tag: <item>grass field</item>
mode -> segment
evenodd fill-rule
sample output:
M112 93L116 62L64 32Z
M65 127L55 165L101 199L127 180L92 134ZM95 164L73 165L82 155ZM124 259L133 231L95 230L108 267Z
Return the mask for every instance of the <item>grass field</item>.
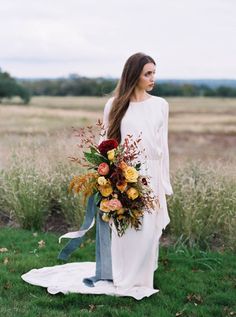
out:
M13 102L9 104L0 106L0 167L6 165L12 148L22 147L22 144L28 144L37 143L44 144L46 149L51 149L58 152L59 150L58 146L63 145L63 151L70 152L71 146L77 142L72 136L72 127L76 127L85 126L89 124L94 124L98 118L102 118L102 111L105 103L109 97L33 97L29 106L18 105ZM184 161L200 159L209 162L223 162L223 165L234 165L236 153L236 99L232 98L198 98L167 98L170 105L169 136L169 141L171 168L174 171L176 167L181 165ZM64 153L58 153L60 156Z
M21 280L20 275L31 269L56 265L60 263L56 258L60 248L57 241L58 236L51 234L46 234L8 228L0 230L0 248L8 248L0 253L0 316L15 317L83 317L87 316L102 317L170 317L175 316L190 317L217 317L236 316L236 268L235 255L230 253L203 252L195 249L189 250L183 247L175 248L161 248L158 270L155 272L154 287L159 288L160 292L140 301L127 297L119 298L110 296L94 295L70 294L65 296L60 294L54 296L47 293L45 289L27 284ZM86 240L82 249L78 250L69 261L94 261L94 241ZM40 248L38 242L44 240L45 246Z
M0 226L0 316L19 317L82 317L87 316L116 317L169 317L173 316L192 317L221 317L236 316L236 263L232 245L235 240L235 193L235 188L230 181L235 178L236 148L236 99L204 98L168 98L170 106L169 133L170 166L176 193L169 203L172 221L172 226L162 241L158 269L155 274L154 285L161 292L139 302L131 298L74 294L51 296L44 289L24 283L19 276L32 268L55 265L61 263L56 259L60 248L55 234L29 231ZM34 97L28 106L19 105L14 102L0 106L0 170L8 171L6 184L13 187L5 194L0 180L0 217L4 207L4 200L9 194L9 201L22 207L31 206L26 211L30 220L32 206L36 213L42 209L40 204L51 198L60 203L67 212L67 217L75 219L72 210L78 203L69 200L66 190L70 175L75 172L76 167L66 158L77 153L76 140L72 132L72 127L80 127L95 123L102 115L102 111L107 98L75 97ZM95 248L94 233L84 242L84 247L73 255L70 261L94 261ZM211 243L218 252L200 250L194 247L188 248L184 246L185 237L189 237L189 245L194 245L191 241L198 239L198 245L202 245L204 239ZM196 162L195 168L187 170L178 176L177 169L183 170L186 162ZM55 214L48 226L58 221L59 214ZM184 239L175 244L174 234ZM40 248L38 242L45 241L45 247ZM229 240L227 249L224 239ZM13 189L18 185L18 193ZM29 189L33 195L28 197ZM211 173L207 173L211 164ZM11 213L11 208L5 211ZM64 233L67 227L62 227Z

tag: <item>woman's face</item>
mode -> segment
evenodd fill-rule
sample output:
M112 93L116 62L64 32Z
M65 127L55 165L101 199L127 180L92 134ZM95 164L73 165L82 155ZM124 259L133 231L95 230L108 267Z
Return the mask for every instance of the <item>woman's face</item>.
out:
M149 63L145 64L141 73L137 84L137 88L143 90L150 91L152 90L154 86L155 76L156 66L152 63Z

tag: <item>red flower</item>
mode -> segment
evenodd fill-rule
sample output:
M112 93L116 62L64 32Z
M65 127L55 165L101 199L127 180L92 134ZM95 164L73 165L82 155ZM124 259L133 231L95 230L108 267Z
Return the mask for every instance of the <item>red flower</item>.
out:
M114 185L118 182L120 184L121 182L122 184L125 179L123 175L122 170L120 168L116 168L116 170L111 174L110 179Z
M104 141L99 144L98 149L103 156L107 156L107 152L113 149L118 147L118 142L114 139L109 139Z

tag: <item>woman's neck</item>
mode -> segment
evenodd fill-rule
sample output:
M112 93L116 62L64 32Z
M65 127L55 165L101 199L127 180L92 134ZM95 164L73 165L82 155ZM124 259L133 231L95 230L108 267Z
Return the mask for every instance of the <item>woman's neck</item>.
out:
M130 99L131 102L138 102L143 101L149 98L150 96L145 90L139 91L141 90L135 90Z

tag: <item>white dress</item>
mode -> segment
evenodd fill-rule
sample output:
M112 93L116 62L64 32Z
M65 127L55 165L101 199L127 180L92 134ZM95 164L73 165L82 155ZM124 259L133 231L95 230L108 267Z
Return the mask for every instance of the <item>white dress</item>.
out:
M34 269L21 276L27 282L36 285L46 287L49 293L54 294L61 292L66 294L72 292L91 294L104 294L118 296L131 296L138 300L158 292L159 290L153 288L153 282L154 272L157 268L158 264L159 239L163 230L169 222L169 219L166 202L166 194L170 196L173 192L170 182L169 172L168 129L168 121L169 107L165 99L151 95L147 100L140 102L130 102L129 106L121 122L121 136L123 141L127 134L131 134L135 140L141 133L140 149L146 148L143 157L138 158L144 163L141 167L140 174L151 176L151 187L158 196L160 201L160 209L151 211L153 213L145 213L140 231L136 231L132 228L128 228L122 237L118 237L115 228L112 228L111 243L112 265L113 282L109 281L99 281L95 283L95 287L86 286L83 282L83 278L91 276L95 273L95 263L91 262L71 263L38 269ZM105 105L103 120L106 129L108 124L108 116L114 97L111 97Z

